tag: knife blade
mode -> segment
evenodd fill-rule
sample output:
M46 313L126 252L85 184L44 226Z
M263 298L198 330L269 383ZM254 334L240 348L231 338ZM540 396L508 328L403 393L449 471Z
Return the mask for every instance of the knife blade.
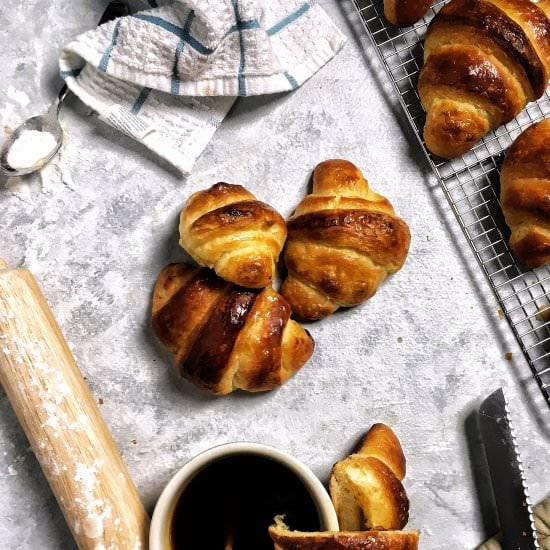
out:
M528 495L522 464L516 444L516 440L511 423L507 402L502 387L484 400L479 409L479 424L488 464L501 528L504 550L532 550L541 548L537 541L532 508Z

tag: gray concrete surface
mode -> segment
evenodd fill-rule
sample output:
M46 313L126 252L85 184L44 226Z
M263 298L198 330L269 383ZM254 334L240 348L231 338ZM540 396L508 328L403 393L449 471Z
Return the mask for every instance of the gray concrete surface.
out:
M348 0L320 1L350 39L344 50L325 68L295 93L239 100L185 182L139 145L103 124L73 97L62 111L67 140L59 159L38 176L0 181L0 254L12 265L25 265L37 276L95 396L105 401L101 408L149 511L169 477L192 456L216 444L238 440L262 441L293 453L326 481L332 464L348 453L374 421L391 424L400 437L408 459L406 484L411 503L410 527L422 530L422 549L460 549L476 547L494 529L495 523L473 412L483 396L504 385L511 400L532 496L537 501L549 491L548 412L506 323L497 313L497 306L396 103L369 42L356 33L360 30ZM211 398L178 381L149 328L150 299L155 276L166 263L186 257L178 245L177 220L182 203L193 192L221 180L240 183L288 216L306 192L308 179L316 163L331 157L349 158L363 169L374 189L386 195L411 226L412 243L407 263L368 303L308 326L318 344L312 361L280 390L261 395L236 394L223 398ZM0 84L0 133L47 106L60 84L57 75L57 52L70 38L94 25L106 2L87 0L76 2L25 0L0 6L2 77ZM66 549L75 545L3 391L0 395L0 546L4 549Z

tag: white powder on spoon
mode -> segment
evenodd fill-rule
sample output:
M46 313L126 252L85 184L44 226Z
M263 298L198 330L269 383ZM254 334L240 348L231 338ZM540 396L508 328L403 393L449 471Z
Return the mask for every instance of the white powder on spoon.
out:
M57 146L57 142L55 138L51 133L35 130L24 130L10 147L7 156L7 162L12 169L19 170L34 167L50 156Z

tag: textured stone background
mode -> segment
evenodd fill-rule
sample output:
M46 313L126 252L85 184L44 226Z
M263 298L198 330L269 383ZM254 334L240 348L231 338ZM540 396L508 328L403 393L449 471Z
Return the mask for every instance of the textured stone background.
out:
M549 489L548 435L540 427L548 418L544 403L486 285L394 99L370 45L362 36L348 0L325 0L321 2L351 39L340 56L293 94L239 100L185 182L146 151L99 121L74 97L62 110L67 139L59 160L39 176L0 182L0 254L11 264L28 266L40 281L95 396L104 400L101 409L149 510L170 476L191 457L213 445L238 439L269 443L294 454L326 481L332 463L346 455L374 421L390 423L401 438L409 461L406 485L411 501L410 527L422 529L422 548L462 549L475 547L494 528L495 520L487 496L487 477L480 461L481 449L472 415L481 398L502 384L511 398L532 496L540 500ZM413 240L407 264L368 303L308 327L318 343L313 360L281 390L262 395L238 394L216 399L202 394L173 376L167 357L150 334L148 310L156 273L168 262L185 258L177 243L177 217L183 202L193 192L220 180L244 184L287 216L304 195L311 170L321 159L345 157L360 165L375 189L389 197L397 210L410 224ZM73 2L26 0L0 6L0 40L3 74L0 84L0 131L46 108L59 85L56 63L61 44L94 25L107 2L88 0ZM0 539L2 549L73 549L70 533L4 394L0 394ZM513 352L513 361L503 359L507 351Z

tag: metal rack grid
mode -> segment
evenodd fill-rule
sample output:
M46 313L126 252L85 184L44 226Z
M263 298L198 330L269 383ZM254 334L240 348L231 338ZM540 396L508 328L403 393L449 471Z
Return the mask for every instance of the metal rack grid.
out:
M447 199L518 342L550 408L550 268L547 266L528 271L517 263L511 254L507 244L509 230L505 224L499 202L499 170L505 151L522 131L538 120L550 115L550 96L547 92L538 102L529 104L516 119L488 135L469 152L454 160L444 160L429 153L421 137L425 116L416 87L423 56L423 40L428 24L438 10L448 0L439 0L416 26L400 29L388 24L383 15L383 0L352 0L375 47L424 152L436 175Z

